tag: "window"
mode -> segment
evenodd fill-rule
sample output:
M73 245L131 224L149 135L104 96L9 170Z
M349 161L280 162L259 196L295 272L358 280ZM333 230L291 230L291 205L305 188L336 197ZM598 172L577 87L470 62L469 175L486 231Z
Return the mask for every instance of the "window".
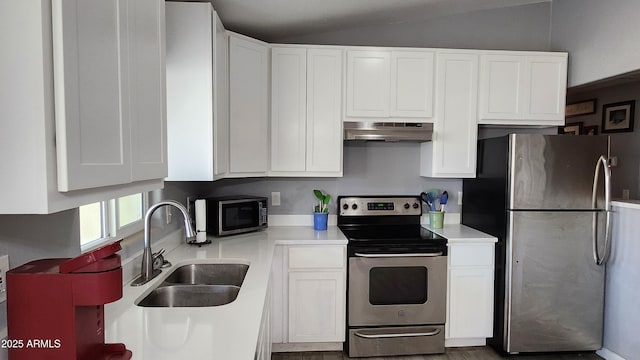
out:
M79 207L80 229L80 243L82 250L88 249L117 238L123 238L143 229L143 218L146 207L146 196L142 193L132 195L86 205Z

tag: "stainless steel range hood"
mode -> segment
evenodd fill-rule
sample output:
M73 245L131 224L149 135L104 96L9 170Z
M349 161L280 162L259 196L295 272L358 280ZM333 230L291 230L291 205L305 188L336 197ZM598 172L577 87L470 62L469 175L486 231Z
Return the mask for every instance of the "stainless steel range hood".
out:
M380 122L344 122L344 141L354 140L377 141L405 141L422 142L431 141L433 129L433 124L429 123L402 123Z

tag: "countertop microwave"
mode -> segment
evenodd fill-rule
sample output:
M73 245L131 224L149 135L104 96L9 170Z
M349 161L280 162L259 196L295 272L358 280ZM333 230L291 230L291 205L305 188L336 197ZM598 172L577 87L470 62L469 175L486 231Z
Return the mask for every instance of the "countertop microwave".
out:
M268 227L267 212L267 198L254 196L226 196L222 197L212 197L195 200L195 218L197 237L197 242L203 242L207 235L224 236L238 234L264 229Z

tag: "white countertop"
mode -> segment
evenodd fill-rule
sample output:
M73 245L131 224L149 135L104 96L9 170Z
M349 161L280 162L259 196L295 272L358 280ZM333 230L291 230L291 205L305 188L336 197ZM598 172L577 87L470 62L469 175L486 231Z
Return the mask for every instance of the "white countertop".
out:
M437 229L426 225L422 225L427 229L448 239L448 243L462 243L485 242L497 242L497 238L490 235L461 224L444 224L443 228Z
M640 200L617 200L611 202L612 206L616 207L622 207L627 208L640 210Z
M122 342L133 352L133 358L154 360L171 359L253 359L258 337L271 269L275 244L346 244L347 240L337 227L331 225L327 231L314 231L312 227L271 227L265 231L222 238L210 238L214 243L200 247L183 244L166 254L165 258L173 263L172 267L164 270L158 277L147 284L138 287L124 286L122 299L105 306L105 334L107 343ZM191 263L225 263L236 262L249 264L249 268L236 300L229 304L215 307L165 308L138 307L134 304L154 289L174 268Z

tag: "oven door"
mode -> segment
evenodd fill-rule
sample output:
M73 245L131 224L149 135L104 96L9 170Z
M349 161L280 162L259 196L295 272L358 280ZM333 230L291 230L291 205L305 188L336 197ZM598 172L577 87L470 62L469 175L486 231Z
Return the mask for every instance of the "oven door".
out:
M447 258L440 253L413 254L371 253L360 251L349 258L348 326L357 326L445 324L447 268Z

